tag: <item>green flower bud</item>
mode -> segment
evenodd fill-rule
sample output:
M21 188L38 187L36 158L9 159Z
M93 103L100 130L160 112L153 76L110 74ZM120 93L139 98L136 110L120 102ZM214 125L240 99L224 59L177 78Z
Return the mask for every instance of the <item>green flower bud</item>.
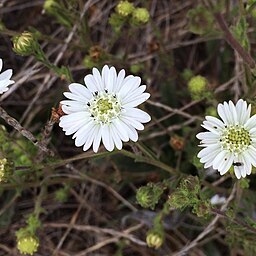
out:
M207 87L208 83L207 79L199 75L191 78L188 83L188 88L192 98L195 100L197 100L201 99L205 97L205 93L207 92Z
M188 177L182 180L178 188L169 196L168 203L171 208L179 209L183 210L185 208L189 206L192 206L199 203L200 201L199 196L200 190L200 186L198 178L199 177L189 176Z
M128 1L120 1L116 7L116 9L115 9L118 15L119 14L121 16L126 17L132 13L134 9L134 5Z
M56 11L56 9L61 9L61 7L58 2L59 1L53 0L46 0L44 3L43 7L46 12L46 13L50 14L54 14Z
M57 21L64 26L71 29L73 21L72 15L72 11L67 8L67 6L65 6L64 1L52 0L46 0L43 7L46 13L56 18Z
M23 56L27 56L33 54L37 48L38 46L37 40L35 39L33 34L30 32L26 31L19 35L14 37L13 40L13 50L18 54Z
M112 13L109 19L109 21L108 21L111 26L116 33L118 33L122 30L121 29L125 22L125 18L121 16L116 13Z
M160 232L154 229L152 230L151 230L147 233L146 240L148 246L153 248L157 249L162 246L162 245L164 241L164 236L163 232Z
M146 24L149 20L150 16L148 10L145 8L135 8L132 14L132 23L136 24L134 25Z
M198 34L200 35L208 32L212 30L212 28L214 20L213 16L205 7L201 6L197 6L195 9L191 9L187 14L189 20L188 22L189 30L193 33Z
M136 198L138 203L144 208L150 208L153 210L158 202L163 192L163 189L157 185L153 183L150 183L146 185L148 186L144 186L138 189L137 191Z
M39 241L37 237L28 233L27 234L23 233L23 236L17 237L17 247L20 253L23 254L28 254L32 255L36 252L37 252L39 244Z
M67 201L68 197L68 192L67 188L62 188L58 190L55 192L55 197L56 201L63 203Z
M189 81L193 76L193 71L191 69L185 68L187 69L184 69L181 75L184 80Z

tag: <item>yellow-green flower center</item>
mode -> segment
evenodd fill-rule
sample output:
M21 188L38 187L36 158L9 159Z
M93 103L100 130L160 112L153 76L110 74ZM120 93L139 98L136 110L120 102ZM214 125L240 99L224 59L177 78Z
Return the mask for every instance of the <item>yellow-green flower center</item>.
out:
M87 104L89 112L91 113L91 117L93 117L96 122L101 124L110 123L114 118L118 117L121 111L121 105L115 94L110 93L109 94L107 90L104 92L95 92L93 99L89 102Z
M240 153L247 149L248 147L251 143L251 138L249 132L243 127L239 125L230 125L229 127L228 125L221 136L220 141L223 148L224 149L228 150L231 152L236 153Z
M113 103L107 99L99 99L98 102L98 110L100 114L102 114L106 113L110 110L113 109Z
M20 252L20 253L24 254L28 254L32 255L37 251L39 244L38 240L37 238L32 236L28 236L20 239L18 241L17 247Z

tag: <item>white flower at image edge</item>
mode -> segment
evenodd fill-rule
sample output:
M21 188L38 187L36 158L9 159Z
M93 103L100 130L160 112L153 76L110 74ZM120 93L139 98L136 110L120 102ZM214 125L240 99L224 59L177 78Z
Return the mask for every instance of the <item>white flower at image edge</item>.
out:
M206 116L206 121L204 121L202 127L209 131L197 134L197 138L201 141L199 146L204 147L198 154L201 163L204 163L204 168L208 168L212 166L215 169L222 175L226 173L233 166L236 177L239 179L251 174L252 166L256 167L256 115L250 117L251 111L251 105L247 106L247 102L241 99L234 105L232 101L226 102L219 104L217 110L221 120L215 117L210 116Z
M65 92L64 96L69 99L61 101L63 111L66 115L62 116L59 123L66 135L74 134L72 138L75 139L75 144L77 147L82 146L84 151L88 150L92 145L94 153L97 152L101 141L107 150L112 151L115 147L122 150L122 143L131 140L135 142L138 140L138 134L136 130L144 130L143 124L148 122L152 119L147 113L137 108L138 105L144 102L150 97L150 93L145 93L146 85L141 85L141 78L131 75L125 77L125 71L121 70L117 75L116 68L104 65L101 75L97 68L93 68L92 73L84 77L85 86L78 83L73 83L69 85L70 92Z
M0 94L1 94L5 92L9 89L8 86L14 83L14 81L10 79L12 75L12 71L13 70L9 69L1 73L2 68L3 66L3 62L1 58L0 60Z

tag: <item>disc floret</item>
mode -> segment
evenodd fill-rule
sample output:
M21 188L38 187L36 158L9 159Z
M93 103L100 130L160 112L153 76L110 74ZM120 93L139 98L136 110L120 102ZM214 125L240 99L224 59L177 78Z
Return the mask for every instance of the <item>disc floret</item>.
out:
M229 150L231 152L239 154L240 153L244 151L250 146L251 142L251 138L249 133L243 126L237 125L228 125L230 126L226 126L220 139L221 144L223 149Z
M93 99L89 102L87 104L89 111L96 122L102 124L110 123L113 119L119 116L121 111L121 105L115 94L110 93L109 94L107 90L103 92L95 92L94 95Z

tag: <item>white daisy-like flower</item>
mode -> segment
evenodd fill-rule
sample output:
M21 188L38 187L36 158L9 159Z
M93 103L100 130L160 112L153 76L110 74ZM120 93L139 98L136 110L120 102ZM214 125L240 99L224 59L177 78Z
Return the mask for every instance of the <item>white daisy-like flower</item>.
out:
M5 92L9 89L8 86L14 83L14 81L10 79L12 75L12 69L9 69L1 73L2 68L3 66L3 62L1 58L0 61L0 94L1 94Z
M251 174L252 166L256 167L256 115L250 117L251 111L251 105L247 106L247 102L241 99L234 105L232 101L226 102L219 104L217 110L221 120L215 117L210 116L206 116L206 121L204 121L202 126L209 131L197 134L197 138L201 140L200 145L203 148L198 154L201 163L204 163L204 167L207 168L211 166L215 169L222 175L224 174L233 166L236 177L239 179Z
M121 70L117 75L116 69L105 65L102 70L102 75L97 68L93 68L92 73L84 77L85 86L78 83L73 83L69 85L70 92L63 93L70 100L65 100L61 101L63 111L66 115L62 116L59 123L66 135L74 134L73 137L76 146L83 146L83 150L86 151L93 145L93 151L97 152L102 139L103 144L108 151L112 151L115 147L120 150L122 147L122 143L131 140L135 142L138 140L138 134L136 130L144 130L142 123L150 122L151 118L150 115L135 107L144 102L150 97L150 93L145 93L146 85L141 85L141 78L136 76L130 75L125 78L125 71Z

